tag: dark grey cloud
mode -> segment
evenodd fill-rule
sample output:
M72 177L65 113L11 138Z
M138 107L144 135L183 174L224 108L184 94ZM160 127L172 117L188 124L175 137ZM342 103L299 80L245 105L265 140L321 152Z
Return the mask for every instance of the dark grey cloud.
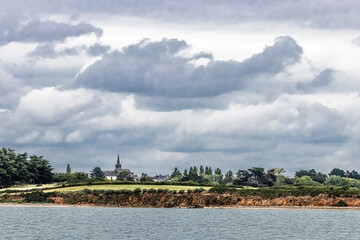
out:
M233 0L227 1L205 0L194 1L190 0L177 1L161 0L149 0L145 2L141 0L109 1L105 0L80 0L76 1L66 0L59 2L55 1L51 2L44 0L36 0L29 2L18 0L3 0L2 5L16 16L19 12L25 15L37 13L59 13L68 14L76 18L83 13L98 14L96 13L125 16L134 16L167 21L189 23L213 21L218 24L227 23L236 23L256 21L292 22L306 27L334 29L339 29L343 28L352 29L359 29L360 21L358 14L360 10L360 3L352 0L344 0L340 2L335 0L320 0L311 3L307 0L279 0L275 1L261 0L254 1L248 0L241 1Z
M228 61L219 61L211 60L211 55L200 54L195 56L205 57L210 59L207 65L197 67L189 62L195 57L188 58L179 56L179 52L189 47L185 41L180 41L176 39L164 39L158 42L150 42L145 40L137 44L126 47L121 52L115 51L104 55L101 60L96 62L88 68L75 79L74 86L105 90L115 92L127 92L138 93L146 95L151 95L171 97L205 97L214 96L233 91L245 89L249 84L253 84L257 77L265 75L272 76L282 71L288 66L298 62L301 57L302 49L292 37L278 37L275 41L274 45L266 47L261 53L255 54L250 58L240 62L232 60Z
M327 86L332 83L334 79L334 75L335 71L332 69L328 68L322 71L309 82L301 82L297 83L296 88L301 91L313 91L319 88Z
M55 44L53 43L46 43L38 46L37 46L35 50L27 54L28 57L49 58L56 58L61 57L78 55L82 53L82 52L86 52L89 56L98 56L104 54L110 50L110 46L104 45L97 43L90 46L83 45L79 46L71 47L58 51L55 50Z
M0 45L4 45L13 42L41 42L64 41L68 37L77 37L86 34L95 33L99 37L103 34L103 30L87 23L80 23L73 25L68 23L51 21L30 20L30 21L25 23L17 22L11 24L1 31L0 40Z

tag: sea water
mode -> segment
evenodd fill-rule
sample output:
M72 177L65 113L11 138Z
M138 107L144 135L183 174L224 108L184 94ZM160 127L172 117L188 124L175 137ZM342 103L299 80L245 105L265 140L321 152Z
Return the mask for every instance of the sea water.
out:
M352 210L315 210L293 209L168 209L146 208L121 208L99 207L44 207L0 206L0 239L129 239L258 239L360 239L360 230L359 225L360 211Z

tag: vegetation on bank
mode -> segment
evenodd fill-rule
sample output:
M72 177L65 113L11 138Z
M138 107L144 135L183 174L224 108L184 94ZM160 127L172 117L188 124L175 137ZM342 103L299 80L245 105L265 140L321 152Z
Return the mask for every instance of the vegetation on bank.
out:
M0 151L0 189L0 193L10 193L31 192L35 189L40 189L47 192L56 191L80 191L86 188L97 190L127 190L132 191L138 188L141 190L146 189L166 189L179 192L188 192L200 187L207 191L218 191L233 192L237 194L271 195L278 196L284 195L323 194L337 195L341 194L358 196L360 187L360 174L354 170L351 171L334 168L328 175L314 170L315 169L306 170L302 169L296 172L293 178L285 175L285 170L281 168L274 168L266 170L257 166L249 169L239 169L235 174L230 170L223 174L221 169L217 168L213 171L211 166L190 167L182 172L176 167L171 175L170 182L153 182L152 178L144 175L140 183L135 182L133 178L129 178L125 176L119 176L117 181L110 181L106 180L100 167L92 168L90 179L87 174L79 172L72 173L69 163L66 169L66 173L54 174L50 162L43 158L33 155L29 157L27 153L17 154L13 149L3 148ZM18 184L36 184L31 187L17 188L5 188ZM57 185L42 185L53 182L57 182ZM239 190L234 188L244 188ZM209 188L219 186L212 189Z
M145 189L148 191L150 189L158 190L161 189L166 189L169 191L178 191L182 190L186 191L193 190L201 188L197 186L172 185L167 185L169 184L164 185L154 184L106 184L104 185L85 185L79 186L65 187L47 190L44 190L44 192L51 192L55 191L60 192L69 192L82 191L85 189L91 190L114 191L118 191L122 190L129 191L133 191L136 189L140 189L141 191ZM211 187L202 186L204 187L200 187L205 190L209 190Z

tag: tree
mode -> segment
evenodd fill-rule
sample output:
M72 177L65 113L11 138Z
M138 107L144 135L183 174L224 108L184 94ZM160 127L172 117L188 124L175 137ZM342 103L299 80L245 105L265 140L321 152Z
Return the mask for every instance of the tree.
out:
M275 173L275 169L270 169L266 172L265 177L263 181L263 185L264 184L268 186L272 186L275 185L277 178L276 174Z
M236 177L238 177L234 180L234 184L236 185L240 185L243 186L248 185L248 181L251 175L250 174L247 170L238 170L237 174L236 172Z
M125 181L129 179L129 180L134 178L131 178L131 173L126 171L120 171L122 172L118 173L116 180L119 181Z
M320 172L317 172L315 176L312 177L313 180L322 184L326 181L327 177L327 175Z
M342 170L338 168L334 168L329 174L329 176L333 175L343 177L345 177L345 172Z
M186 168L183 173L183 177L188 177L188 172Z
M205 172L204 167L201 165L199 169L199 175L203 175Z
M221 169L217 168L216 168L214 173L218 175L219 175L223 174L221 173Z
M145 174L140 178L140 182L154 182L154 180L150 177Z
M207 166L206 165L205 171L205 175L212 175L212 168Z
M249 180L249 185L255 187L261 186L264 183L265 179L265 175L264 168L257 167L253 167L253 168L247 170L250 172L251 176Z
M71 169L70 164L67 164L66 173L67 174L71 174Z
M91 178L96 178L101 179L101 180L105 178L105 174L104 173L101 169L100 167L94 167L90 174Z
M177 167L175 167L173 173L171 174L171 178L178 178L182 176L181 172L179 171Z
M296 186L309 186L320 185L319 183L314 181L310 176L301 176L303 177L296 178L294 184Z
M225 184L232 183L233 181L233 173L230 169L228 172L226 172L223 182Z
M48 160L44 159L43 156L37 157L39 156L33 155L29 157L31 158L28 162L28 170L30 174L30 182L37 184L42 183L49 183L53 182L53 174L51 165L50 165Z
M348 178L352 178L355 179L360 180L360 175L357 171L353 170L351 172L347 171L346 172L346 176L347 174Z
M317 172L313 169L307 170L301 169L295 173L295 177L299 178L303 176L308 176L313 180L320 183L324 183L327 177L327 175L325 174L320 173L322 172Z

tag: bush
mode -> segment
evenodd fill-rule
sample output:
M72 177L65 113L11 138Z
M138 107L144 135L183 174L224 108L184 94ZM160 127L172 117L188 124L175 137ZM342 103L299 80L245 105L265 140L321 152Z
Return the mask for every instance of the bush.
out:
M185 190L181 189L183 190L179 190L179 194L184 194Z
M173 190L172 193L175 194L178 192L175 190Z
M204 192L206 190L203 188L199 188L199 190L198 188L199 192Z
M53 203L53 200L51 199L47 199L47 195L41 191L38 191L34 192L28 193L24 195L26 203L27 202L32 202Z
M163 189L159 188L157 191L158 193L162 193L163 191Z
M152 188L151 187L148 191L148 193L156 193L156 189Z
M163 193L168 193L169 191L169 189L163 189Z
M92 192L90 189L86 188L82 191L86 194L91 194Z
M194 190L188 189L187 192L189 194L191 194L193 191Z
M141 189L140 188L136 188L133 190L133 194L138 195L141 193Z
M303 177L296 178L294 184L296 186L311 186L320 185L320 183L316 182L313 180L312 180L310 176L301 176Z
M142 189L142 193L145 193L149 191L146 189Z
M335 204L332 206L343 207L348 207L348 205L344 200L340 200Z
M210 192L219 193L236 193L238 192L237 189L229 187L223 186L216 186L212 188L208 191Z

